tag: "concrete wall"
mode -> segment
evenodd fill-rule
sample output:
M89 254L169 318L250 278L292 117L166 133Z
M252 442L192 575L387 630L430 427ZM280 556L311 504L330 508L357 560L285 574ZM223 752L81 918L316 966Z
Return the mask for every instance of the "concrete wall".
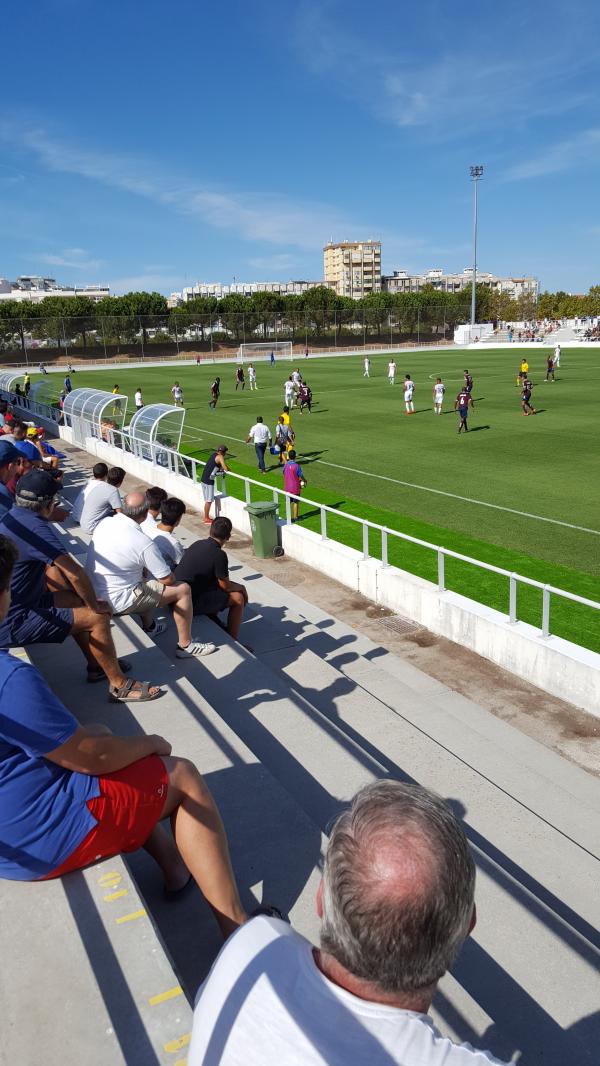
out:
M361 552L329 540L323 541L318 533L296 526L280 523L281 544L289 556L337 580L349 588L444 637L471 650L547 692L600 717L600 655L554 636L544 640L537 629L523 622L512 624L500 613L450 591L440 593L436 585L394 567L385 567L376 559L364 560ZM86 450L111 465L119 465L142 481L158 485L196 509L201 509L203 501L200 487L191 480L128 454L91 437L86 443ZM220 512L229 517L237 530L249 534L250 526L243 502L230 497L220 499ZM61 437L71 439L70 430L61 427Z

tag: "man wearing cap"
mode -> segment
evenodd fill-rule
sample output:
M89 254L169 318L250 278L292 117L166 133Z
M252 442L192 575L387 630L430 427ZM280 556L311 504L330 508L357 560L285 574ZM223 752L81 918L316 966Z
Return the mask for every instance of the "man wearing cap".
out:
M11 509L14 503L14 499L6 484L14 477L21 454L17 449L14 444L7 440L0 439L0 519Z
M129 680L123 675L128 665L118 661L110 630L111 609L107 603L98 600L87 574L65 549L65 544L50 523L56 501L56 481L50 472L34 469L23 475L17 483L15 505L0 519L0 533L10 538L18 550L18 559L12 575L10 609L0 627L0 649L39 643L61 643L72 634L87 661L87 679L93 682L108 679L111 699L118 701L143 701L153 699L161 694L160 689L145 682Z
M225 458L228 449L226 445L222 444L213 452L205 464L201 478L201 485L204 502L204 520L205 524L211 524L210 511L211 503L213 502L215 493L215 480L219 473L225 474L228 470Z

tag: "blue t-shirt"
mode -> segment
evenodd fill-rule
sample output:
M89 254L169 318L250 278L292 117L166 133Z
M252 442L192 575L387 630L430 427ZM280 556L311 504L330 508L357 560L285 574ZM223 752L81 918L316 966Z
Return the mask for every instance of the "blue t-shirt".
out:
M60 556L66 554L66 548L51 523L28 509L14 506L10 512L4 515L0 521L0 532L11 539L16 544L19 554L13 573L11 584L11 608L38 606L42 597L46 591L45 582L45 567Z
M0 519L4 517L4 514L14 506L14 498L4 483L0 482Z
M98 778L65 769L42 757L70 739L78 727L77 721L52 692L36 668L0 650L0 878L15 880L34 880L52 872L68 858L96 825L96 821L87 807L87 801L100 794Z

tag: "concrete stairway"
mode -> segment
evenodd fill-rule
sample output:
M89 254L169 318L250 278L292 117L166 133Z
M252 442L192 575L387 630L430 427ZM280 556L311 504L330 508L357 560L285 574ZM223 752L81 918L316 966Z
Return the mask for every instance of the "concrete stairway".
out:
M117 620L114 631L119 653L133 659L135 676L162 683L168 689L161 700L137 707L108 705L104 685L86 685L81 657L72 644L34 649L34 658L56 691L83 721L103 720L116 732L158 731L173 742L174 753L188 756L200 767L222 811L245 903L265 898L288 910L297 929L314 939L317 926L313 903L324 833L340 806L361 784L383 775L421 781L450 799L463 817L478 863L478 925L452 976L443 981L433 1012L445 1033L491 1048L502 1059L521 1053L523 1062L555 1065L595 1063L600 1028L597 1007L600 990L598 903L600 785L598 781L328 615L230 556L235 578L246 582L251 602L241 639L255 650L251 655L206 619L195 620L195 636L219 643L218 653L198 661L175 660L172 628L153 645L132 620ZM205 904L194 892L174 906L163 901L159 873L144 853L127 859L127 866L173 962L177 981L191 997L219 947L219 935ZM70 549L79 553L84 545L78 530L63 531Z

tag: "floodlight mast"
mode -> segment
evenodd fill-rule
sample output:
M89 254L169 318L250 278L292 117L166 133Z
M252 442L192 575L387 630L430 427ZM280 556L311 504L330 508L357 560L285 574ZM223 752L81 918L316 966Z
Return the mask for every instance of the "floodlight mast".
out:
M470 166L470 173L474 188L474 205L473 228L473 258L472 281L471 308L471 326L474 326L476 321L476 288L477 266L477 236L478 214L478 185L479 181L482 177L484 169L483 166Z

